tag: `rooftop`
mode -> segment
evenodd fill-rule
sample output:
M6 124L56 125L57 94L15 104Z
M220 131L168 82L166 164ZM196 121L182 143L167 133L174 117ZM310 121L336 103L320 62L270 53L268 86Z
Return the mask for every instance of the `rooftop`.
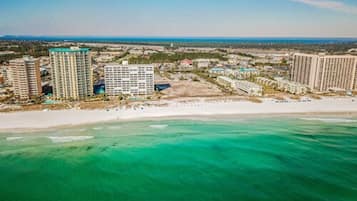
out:
M69 48L52 48L48 50L51 52L86 52L91 51L89 50L91 49L87 48L71 47Z
M209 69L212 71L223 71L226 69L219 67L215 67L213 68Z
M241 72L254 72L258 70L254 68L246 68L242 67L238 70Z
M40 60L36 58L34 58L31 56L25 55L21 58L17 58L9 61L12 62L16 62L31 61L29 62Z
M155 67L151 64L123 64L113 63L109 63L104 66L106 67L113 67L117 68L124 67Z

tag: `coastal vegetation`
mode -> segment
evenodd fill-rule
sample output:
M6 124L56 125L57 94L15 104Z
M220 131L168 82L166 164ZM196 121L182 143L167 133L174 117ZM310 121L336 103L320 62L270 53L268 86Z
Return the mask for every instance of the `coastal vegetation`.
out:
M129 63L134 64L138 64L163 63L171 63L179 61L186 59L197 59L201 58L212 59L227 60L222 54L216 53L202 53L198 52L196 53L177 53L173 54L165 53L156 53L149 56L143 56L133 57L129 59Z

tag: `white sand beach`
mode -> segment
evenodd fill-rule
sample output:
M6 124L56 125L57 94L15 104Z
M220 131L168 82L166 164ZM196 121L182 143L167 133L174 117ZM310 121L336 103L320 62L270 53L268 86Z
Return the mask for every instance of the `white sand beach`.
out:
M337 98L324 98L320 100L311 99L303 101L292 100L284 101L278 101L274 99L264 99L262 103L256 103L245 101L223 101L207 102L203 100L195 102L184 103L176 101L162 101L168 106L144 106L135 108L125 109L116 108L108 110L70 110L48 111L34 111L24 112L0 113L0 130L5 131L11 131L11 129L40 129L63 126L86 124L109 121L132 120L156 118L167 118L193 116L208 116L213 117L219 115L254 115L259 114L263 115L276 114L299 114L314 113L318 114L331 113L357 113L357 99L353 98Z

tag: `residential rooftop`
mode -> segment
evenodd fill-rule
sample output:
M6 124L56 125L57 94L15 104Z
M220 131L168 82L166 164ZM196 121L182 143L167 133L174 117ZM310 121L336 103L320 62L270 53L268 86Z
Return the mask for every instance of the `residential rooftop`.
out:
M250 68L240 67L239 70L241 72L254 72L258 70L255 68Z

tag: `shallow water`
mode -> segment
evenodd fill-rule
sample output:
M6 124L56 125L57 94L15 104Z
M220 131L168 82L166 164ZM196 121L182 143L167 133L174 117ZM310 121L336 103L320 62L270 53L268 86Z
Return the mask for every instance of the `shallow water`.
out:
M353 201L357 200L357 124L355 119L343 118L261 118L206 120L182 120L133 122L101 124L33 133L0 133L0 200L9 201L31 201L64 200L68 201L115 200L222 200L314 200Z

